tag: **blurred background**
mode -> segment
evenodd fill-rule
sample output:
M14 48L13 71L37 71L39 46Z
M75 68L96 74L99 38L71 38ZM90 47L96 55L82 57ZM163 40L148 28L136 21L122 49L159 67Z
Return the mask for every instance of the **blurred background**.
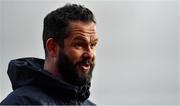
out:
M75 0L1 0L0 3L0 101L2 101L12 90L10 81L7 75L7 67L10 60L22 57L35 57L44 58L44 55L42 39L43 19L47 13L66 4L67 2L81 4L87 7L94 12L97 22L97 31L99 39L99 43L97 49L97 53L96 66L93 75L90 100L99 105L176 105L180 104L180 0L88 0L79 1Z

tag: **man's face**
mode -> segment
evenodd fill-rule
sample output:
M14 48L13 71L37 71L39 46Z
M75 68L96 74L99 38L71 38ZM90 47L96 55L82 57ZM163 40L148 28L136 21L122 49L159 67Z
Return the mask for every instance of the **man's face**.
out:
M59 57L57 63L60 74L63 76L64 80L72 84L77 85L82 85L90 82L92 76L92 72L95 64L95 49L97 42L96 27L95 23L91 22L86 23L79 21L72 21L74 22L70 22L70 34L68 37L64 39L64 48L60 47Z

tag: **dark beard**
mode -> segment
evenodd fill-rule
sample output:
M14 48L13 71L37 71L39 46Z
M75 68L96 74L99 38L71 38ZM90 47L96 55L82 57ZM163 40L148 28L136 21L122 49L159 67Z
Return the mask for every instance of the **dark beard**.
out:
M89 84L87 85L89 85L92 77L92 72L94 68L95 65L93 61L90 61L86 59L82 59L78 61L75 63L72 62L64 52L64 51L61 50L59 54L59 57L57 63L56 63L60 73L62 76L65 82L67 82L73 85L82 86ZM85 74L85 75L80 73L80 70L77 69L77 67L80 63L84 63L82 62L89 62L91 64L90 67L89 73Z

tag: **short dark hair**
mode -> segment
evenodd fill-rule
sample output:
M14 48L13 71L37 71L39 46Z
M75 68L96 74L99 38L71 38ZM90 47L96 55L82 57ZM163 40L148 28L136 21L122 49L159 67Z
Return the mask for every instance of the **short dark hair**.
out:
M81 5L73 4L66 4L66 5L53 11L48 14L47 15L44 19L43 34L43 42L45 53L45 57L47 57L46 42L49 38L53 38L54 40L59 42L61 46L64 44L64 40L67 36L68 38L69 28L69 22L72 21L79 21L88 22L92 22L96 23L93 13L87 8Z

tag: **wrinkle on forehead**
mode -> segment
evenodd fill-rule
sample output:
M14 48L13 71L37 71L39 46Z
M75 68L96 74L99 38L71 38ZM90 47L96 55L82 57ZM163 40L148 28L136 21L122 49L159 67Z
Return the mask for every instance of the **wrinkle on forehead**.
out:
M70 31L73 33L81 33L92 34L96 35L96 31L94 30L85 30L77 28L75 28Z
M76 39L83 40L84 40L89 43L96 42L98 41L98 39L96 31L96 24L92 22L88 22L76 21L72 21L74 22L70 22L69 29L69 36L65 39L64 40L65 45L71 45Z
M96 35L96 27L95 23L91 22L86 22L76 21L74 22L70 22L70 33L73 34L79 33L80 34L84 34L82 35L86 34L91 35Z

